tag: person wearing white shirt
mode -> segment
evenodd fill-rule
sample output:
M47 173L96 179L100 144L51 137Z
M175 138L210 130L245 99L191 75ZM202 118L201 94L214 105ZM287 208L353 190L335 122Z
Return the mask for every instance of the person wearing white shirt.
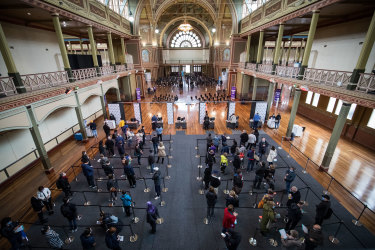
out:
M274 158L276 158L277 154L277 151L275 147L276 146L272 146L268 155L267 160L270 166L271 165L273 164Z
M50 215L54 213L51 198L51 192L49 189L42 186L39 186L37 193L37 195L38 199L42 201L46 208L49 214Z
M253 145L255 148L256 140L256 135L255 137L254 133L250 133L252 134L249 134L248 144L246 148L247 149L251 148Z

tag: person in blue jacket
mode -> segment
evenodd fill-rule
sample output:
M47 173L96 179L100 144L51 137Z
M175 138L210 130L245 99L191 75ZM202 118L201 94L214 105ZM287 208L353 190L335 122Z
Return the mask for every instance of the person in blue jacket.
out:
M97 188L96 187L94 183L94 172L93 168L86 159L86 162L85 162L81 165L83 173L86 178L89 185L89 187L93 188Z
M261 119L261 115L260 117L259 113L256 113L253 118L253 129L257 129L258 128L258 124Z
M115 227L110 227L106 234L105 239L106 246L110 249L115 250L121 250L121 248L119 242L118 235L117 231Z
M128 218L131 214L130 209L132 203L132 199L129 193L125 191L122 191L122 196L119 198L123 201L123 205L125 210L126 216L128 216Z
M286 174L284 178L286 185L286 192L289 192L291 184L294 180L296 176L295 172L295 168L294 167L290 167L286 172Z
M82 249L87 250L94 250L95 248L96 242L94 237L92 233L92 229L90 228L86 228L82 234L80 236L81 243L82 247Z

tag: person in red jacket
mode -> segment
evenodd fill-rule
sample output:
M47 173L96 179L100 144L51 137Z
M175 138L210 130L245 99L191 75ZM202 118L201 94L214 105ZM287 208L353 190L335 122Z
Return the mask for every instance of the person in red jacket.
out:
M222 233L226 233L229 228L233 229L237 223L236 216L237 218L238 214L237 212L234 212L234 208L232 204L229 204L227 208L226 207L224 211L223 226Z

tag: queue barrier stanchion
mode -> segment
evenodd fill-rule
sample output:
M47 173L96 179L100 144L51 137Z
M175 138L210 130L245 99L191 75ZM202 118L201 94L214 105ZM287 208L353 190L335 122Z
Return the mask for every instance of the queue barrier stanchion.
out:
M160 193L160 201L159 205L162 207L165 206L166 203L163 199L162 193Z
M167 159L166 174L166 176L164 178L168 180L172 177L169 175L168 168L170 167L168 167L170 164L170 159L169 161L170 157L171 157L173 156L168 156Z
M340 242L338 238L337 239L337 235L339 232L343 223L344 222L340 220L339 223L339 225L334 235L333 236L329 236L329 239L331 243L335 244L339 244Z
M202 179L201 175L201 171L202 165L198 164L200 165L197 166L199 171L198 173L198 177L197 178L196 177L197 181L201 181Z
M356 226L362 226L362 222L361 224L360 220L364 212L367 208L367 204L365 204L364 207L359 216L356 220L352 220L353 224Z
M334 180L334 177L331 177L331 179L328 185L326 190L323 191L323 194L328 195L330 195L329 189L333 180Z
M309 164L310 158L307 158L306 164L304 170L301 172L305 174L307 173L308 162Z
M69 235L66 231L64 226L61 226L62 229L67 238L64 240L65 244L69 245L70 244L74 241L75 237L73 236L69 236Z
M200 195L204 195L204 184L202 179L201 186L201 187L198 192Z
M137 216L136 218L135 212L134 205L135 207L135 202L133 202L131 203L132 213L133 215L132 222L135 224L139 222L139 218Z
M87 206L91 204L89 200L88 202L86 195L85 196L85 192L82 192L85 202L84 201L84 206Z
M163 182L163 187L162 192L166 193L168 190L169 189L165 186L165 182L164 178L162 178Z
M71 165L71 168L73 172L75 181L78 181L78 179L74 169L74 167L75 166Z
M143 179L145 187L144 192L146 193L150 192L150 189L147 185L146 180L143 176L142 180Z
M255 192L255 199L253 205L254 208L257 208L258 206L258 201L257 203L258 196L258 192Z
M231 179L227 179L226 182L226 187L224 191L223 189L223 193L225 194L229 194L228 186L229 184L229 180Z

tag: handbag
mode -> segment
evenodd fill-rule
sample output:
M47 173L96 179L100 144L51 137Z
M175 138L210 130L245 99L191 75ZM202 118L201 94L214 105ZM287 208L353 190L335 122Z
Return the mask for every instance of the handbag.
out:
M258 155L256 154L254 154L254 159L257 161L261 160L260 159Z

